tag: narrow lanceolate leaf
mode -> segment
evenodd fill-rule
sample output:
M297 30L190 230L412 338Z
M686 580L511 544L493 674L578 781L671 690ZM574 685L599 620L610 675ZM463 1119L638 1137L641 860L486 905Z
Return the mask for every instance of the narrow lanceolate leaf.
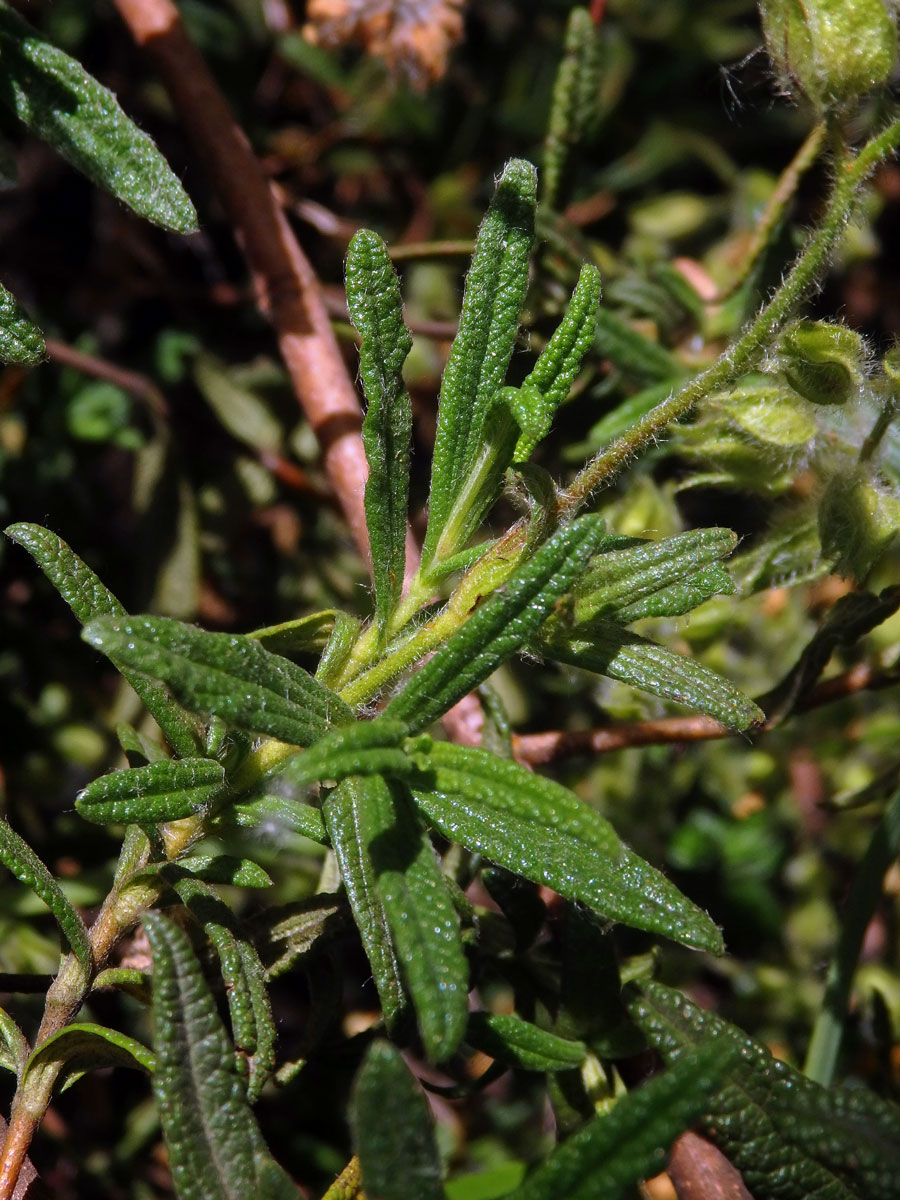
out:
M190 876L180 866L172 864L163 868L161 873L171 885L212 942L219 959L229 1010L239 1072L247 1075L247 1096L250 1103L255 1102L274 1067L275 1028L265 983L265 971L254 948L238 926L235 916L213 888L199 879Z
M19 1075L28 1057L30 1049L27 1039L16 1022L5 1009L0 1008L0 1067Z
M258 642L241 635L208 633L170 618L154 617L108 617L93 621L84 630L84 639L114 660L164 682L187 707L206 715L218 716L241 729L303 746L311 745L325 733L330 723L352 721L352 711L336 696L297 665L264 649Z
M623 624L650 615L678 615L671 611L676 597L687 600L698 594L702 600L709 596L708 585L714 580L722 585L721 590L733 592L733 586L723 568L718 568L719 574L697 580L697 575L731 553L737 543L737 536L731 530L714 528L694 531L653 542L648 541L596 556L577 586L573 615L576 626L597 617L607 617Z
M326 826L338 863L345 888L377 988L385 1019L390 1028L404 1008L405 998L397 953L369 849L372 840L385 830L380 823L381 809L371 798L372 778L351 777L344 780L324 798L322 808Z
M37 365L46 355L46 348L41 331L26 315L19 305L14 295L0 284L0 361L27 366Z
M266 888L272 885L272 879L265 870L253 861L229 855L206 855L196 854L178 859L178 866L208 883L254 888Z
M287 796L275 794L265 794L230 806L218 815L220 819L247 829L255 830L263 836L269 839L285 831L290 831L325 845L329 844L328 834L321 814L318 809Z
M503 590L490 597L412 678L401 693L386 707L385 717L406 722L412 732L427 728L463 696L484 681L500 665L518 651L548 617L557 601L572 587L604 536L603 521L592 516L579 519L560 530L508 579Z
M547 1072L573 1069L582 1063L588 1051L584 1043L563 1038L542 1029L514 1015L473 1012L469 1016L465 1040L477 1049L510 1066L527 1070Z
M352 775L392 774L401 776L406 773L410 765L403 744L409 728L403 722L385 718L369 722L356 722L333 729L306 752L292 756L274 778L267 779L264 784L268 789L276 781L300 787L327 781L338 781Z
M361 336L360 372L368 404L362 434L369 472L365 490L365 508L372 555L377 621L383 633L400 596L405 566L405 537L408 501L410 443L412 427L411 403L402 377L402 367L413 343L404 323L398 279L383 241L372 231L360 229L350 242L346 265L346 291L350 318Z
M653 694L674 701L711 716L725 726L738 731L746 730L764 721L765 715L758 706L726 679L698 662L644 639L611 622L598 620L592 622L587 636L583 638L555 638L540 644L542 651L561 662L616 679Z
M174 232L189 233L197 230L197 216L189 198L151 139L124 114L114 96L72 58L56 48L4 3L0 7L0 55L4 64L0 86L0 98L33 132L51 144L65 158L92 181L107 190L140 215Z
M64 541L47 529L34 524L20 523L8 527L5 532L14 541L26 549L83 625L99 617L125 615L125 609L118 600ZM193 721L162 687L144 676L123 668L116 657L110 658L134 689L169 741L173 749L182 757L197 755L200 743Z
M465 1032L467 1016L468 964L462 948L458 915L430 841L405 790L376 777L367 781L368 803L378 810L377 821L383 831L369 843L377 884L408 990L415 1007L426 1053L434 1062L446 1059L455 1051Z
M330 944L338 938L345 936L352 927L350 912L343 897L326 894L318 894L306 900L275 908L267 908L253 919L251 927L252 939L269 980L284 974L307 955Z
M351 1123L362 1172L362 1183L368 1200L443 1200L439 1160L430 1110L420 1086L410 1073L398 1050L387 1041L375 1041L368 1051L355 1084L351 1105Z
M481 424L497 391L502 385L515 343L519 316L528 283L528 261L533 240L536 182L534 167L521 160L511 160L504 170L480 230L466 285L459 327L442 380L429 505L429 517L422 562L427 567L434 559L448 518L478 452ZM440 557L447 557L463 546L443 546Z
M223 790L225 778L224 768L213 760L192 758L173 761L163 760L141 767L115 771L94 781L79 793L75 803L80 814L87 819L102 824L114 822L143 824L177 820L203 811Z
M69 946L80 963L88 970L91 966L91 949L85 925L47 868L27 844L4 820L0 820L0 863L45 903L55 918Z
M671 1143L699 1116L729 1061L729 1056L711 1047L691 1054L676 1070L666 1072L619 1100L608 1115L597 1116L553 1152L520 1188L511 1193L508 1200L596 1200L620 1200L634 1195L636 1183L661 1171Z
M170 921L154 913L144 918L154 958L154 1010L156 1066L154 1085L173 1178L179 1200L244 1200L250 1196L265 1196L270 1200L296 1200L296 1188L267 1153L235 1067L232 1049L187 936Z
M562 786L485 751L436 742L414 755L421 770L421 779L413 783L415 799L430 821L444 834L514 873L548 886L566 898L583 902L607 918L670 938L694 948L722 952L722 935L710 919L656 870L622 844L609 824Z
M582 360L593 340L601 291L600 273L595 267L586 264L582 268L566 314L539 357L533 369L522 385L523 389L530 388L539 394L544 420L548 426L553 415L565 399L581 365ZM514 456L516 461L523 461L531 455L535 442L524 433L516 445Z
M25 1073L50 1063L59 1063L62 1067L62 1090L64 1090L89 1070L113 1066L123 1066L151 1073L155 1070L155 1056L149 1049L129 1036L104 1026L82 1021L68 1026L42 1043L30 1056L25 1067Z
M897 1181L900 1176L900 1109L865 1090L821 1087L770 1054L766 1048L713 1013L700 1009L680 993L654 982L645 984L629 1005L632 1015L654 1047L676 1068L699 1046L708 1046L715 1053L737 1052L718 1091L706 1102L704 1124L708 1133L741 1172L754 1200L891 1200L897 1195Z

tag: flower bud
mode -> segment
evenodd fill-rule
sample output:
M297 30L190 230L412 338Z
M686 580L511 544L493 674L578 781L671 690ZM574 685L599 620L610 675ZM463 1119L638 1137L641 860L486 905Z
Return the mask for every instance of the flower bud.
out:
M865 345L860 335L845 327L824 322L800 321L786 331L780 343L778 365L786 380L797 393L813 403L825 405L839 405L859 395L862 382L862 365L865 355Z
M769 55L781 75L794 82L820 110L851 102L886 82L893 68L897 47L896 28L884 0L764 0L761 5L763 29Z
M900 531L900 501L896 494L860 473L836 476L829 483L819 507L819 533L824 555L834 560L836 569L842 574L862 582Z

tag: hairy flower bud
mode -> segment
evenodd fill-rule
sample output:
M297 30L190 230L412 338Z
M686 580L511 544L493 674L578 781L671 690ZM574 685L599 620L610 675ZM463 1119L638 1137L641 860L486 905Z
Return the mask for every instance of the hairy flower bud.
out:
M858 581L863 580L895 538L900 528L900 499L877 481L861 473L836 476L830 482L819 505L819 531L823 552L834 561L837 571Z
M779 73L796 84L819 109L823 110L852 101L886 82L893 68L897 50L896 27L884 0L764 0L761 4L763 29L768 52Z
M862 380L862 365L865 354L864 342L860 335L843 326L823 322L801 321L788 328L781 340L778 363L780 370L794 391L813 403L827 405L839 405L859 395Z

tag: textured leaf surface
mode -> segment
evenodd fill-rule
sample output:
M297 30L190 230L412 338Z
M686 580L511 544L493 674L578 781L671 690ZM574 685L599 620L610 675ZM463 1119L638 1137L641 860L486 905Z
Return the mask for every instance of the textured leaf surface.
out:
M207 759L193 758L174 761L163 760L140 767L116 771L95 780L79 793L76 799L76 808L83 817L94 822L151 823L181 819L203 811L222 790L226 776L220 763Z
M104 1026L83 1021L68 1026L44 1042L29 1057L25 1072L52 1062L63 1064L63 1090L88 1070L112 1066L123 1066L151 1073L155 1070L155 1056L149 1049L129 1036Z
M607 617L623 624L647 616L674 616L685 610L680 603L698 594L697 604L715 592L709 591L709 584L715 582L718 591L733 592L734 588L726 572L721 567L713 574L696 579L698 575L732 552L737 542L736 535L727 529L703 529L652 542L644 542L596 556L577 586L573 617L577 625L597 617Z
M566 398L581 365L582 360L593 340L601 290L600 275L595 267L586 264L582 268L566 314L539 357L533 369L522 385L524 390L528 386L540 395L542 412L546 425ZM524 433L515 447L514 459L522 462L530 456L536 442Z
M325 845L330 842L321 811L282 794L265 794L233 805L223 812L220 819L226 822L232 822L241 827L256 830L265 837L278 836L282 831L289 830Z
M0 284L0 361L27 366L37 365L46 355L46 348L41 331L26 315L19 305L14 295Z
M421 1088L410 1073L397 1049L385 1041L375 1041L367 1053L354 1087L351 1110L351 1121L362 1170L362 1181L368 1200L444 1200L440 1179L440 1167L430 1111Z
M14 541L25 548L68 605L81 624L106 616L125 616L125 610L119 601L64 541L47 529L34 524L20 523L8 527L5 532ZM197 755L199 741L191 719L162 687L144 676L124 669L116 658L110 659L118 667L156 721L176 752L183 757Z
M267 1153L234 1066L233 1051L187 937L172 922L154 913L144 919L154 958L154 1010L156 1065L154 1086L175 1186L180 1200L244 1200L251 1196L265 1196L270 1200L296 1200L296 1188Z
M5 1009L0 1008L0 1067L19 1075L28 1057L30 1048L27 1040L16 1022Z
M387 717L405 722L413 732L427 728L456 702L492 674L495 669L524 645L551 612L555 604L573 585L604 535L603 521L596 517L585 517L558 531L507 581L503 590L490 597L412 678L400 694L384 710Z
M534 167L521 160L511 160L504 170L478 236L476 248L466 282L459 327L442 380L429 505L429 520L423 551L423 565L428 566L434 558L448 517L478 453L480 426L497 391L502 385L515 343L519 316L528 283L528 261L533 240L536 181ZM443 558L462 548L456 545L444 548Z
M286 972L313 950L324 946L347 933L353 926L344 897L320 894L307 900L265 910L252 923L252 938L266 972L267 979L273 979Z
M51 911L72 951L83 966L89 969L91 964L91 949L85 925L47 868L30 847L4 820L0 820L0 862L21 882L43 901Z
M659 934L693 947L722 952L721 934L711 920L656 870L622 844L609 824L562 786L485 751L436 742L417 756L423 780L413 784L416 801L440 832L519 875L547 885L569 899L583 902L608 918Z
M369 722L357 722L333 729L305 753L293 755L275 777L281 783L287 782L299 787L330 780L338 781L350 775L370 775L378 773L404 774L409 768L409 762L401 744L407 732L405 723L387 718Z
M331 722L352 721L352 712L342 701L299 666L264 649L258 642L241 635L209 633L166 617L111 617L93 621L84 631L85 640L109 656L134 670L164 681L186 706L207 715L215 715L240 728L303 746L309 746L324 734Z
M377 621L383 631L399 598L404 574L412 410L401 369L413 343L404 321L398 280L383 240L370 230L359 230L350 242L346 265L346 291L350 318L361 336L360 373L368 403L362 434L369 472L365 490L365 508L372 555Z
M474 1012L469 1015L465 1040L477 1049L510 1066L527 1070L547 1072L572 1069L582 1063L587 1053L584 1043L560 1037L514 1015Z
M741 1172L755 1200L890 1200L895 1197L900 1170L900 1110L867 1091L822 1088L771 1055L765 1047L712 1013L700 1009L678 992L654 982L646 985L628 1007L652 1045L674 1066L682 1062L697 1045L725 1054L731 1048L738 1052L722 1086L707 1103L705 1121L708 1133Z
M265 888L272 885L272 880L268 873L254 861L229 855L207 855L195 854L178 859L178 866L208 883L255 888Z
M107 190L140 215L176 233L196 232L198 218L189 198L151 139L126 116L112 95L73 59L51 44L4 3L0 7L0 53L3 63L0 97L24 123L92 181Z
M592 621L588 637L555 637L540 645L549 655L561 662L610 677L709 715L731 729L746 730L764 720L765 715L758 706L726 679L702 664L638 636L609 621Z
M372 971L386 1021L390 1027L404 1007L404 991L396 949L369 849L372 840L386 830L379 822L383 814L382 807L371 802L371 778L351 777L344 780L324 798L322 808L326 826L340 869L347 895Z
M509 1200L609 1200L633 1196L636 1182L661 1171L670 1144L702 1111L729 1058L713 1047L692 1054L675 1069L655 1078L618 1101L610 1114L596 1117L554 1151L524 1184L510 1195Z

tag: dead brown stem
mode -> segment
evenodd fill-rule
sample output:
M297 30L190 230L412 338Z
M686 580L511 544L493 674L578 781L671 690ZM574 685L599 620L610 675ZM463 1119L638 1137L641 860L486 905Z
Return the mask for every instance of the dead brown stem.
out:
M147 50L163 80L179 116L230 221L247 260L259 306L271 322L297 396L320 442L325 468L361 552L368 562L369 550L363 499L367 468L360 435L362 417L355 388L342 359L314 271L299 246L267 178L206 65L186 33L172 0L116 0L116 6L138 44Z

